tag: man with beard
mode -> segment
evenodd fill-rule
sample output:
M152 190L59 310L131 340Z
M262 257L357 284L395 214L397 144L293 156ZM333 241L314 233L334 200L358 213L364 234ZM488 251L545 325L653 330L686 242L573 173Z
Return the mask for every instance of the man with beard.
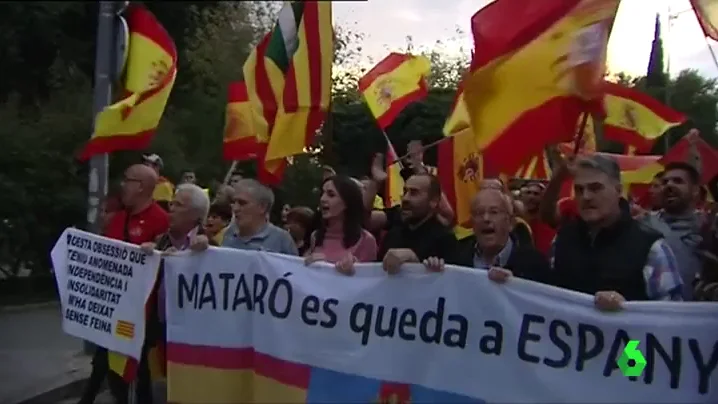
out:
M512 273L516 276L537 281L547 281L549 272L549 264L546 258L530 244L518 244L512 234L513 218L514 214L511 199L501 191L493 189L483 189L476 194L471 203L471 216L474 234L468 238L470 242L461 244L451 262L458 265L489 270L490 278L500 282L506 280Z
M424 173L412 175L405 183L401 206L401 221L389 228L381 244L379 258L383 259L384 269L391 274L397 273L403 263L414 263L423 262L430 269L439 271L444 259L451 256L455 250L456 244L456 239L452 230L447 226L441 223L437 217L437 212L442 199L442 193L439 181L436 177L429 174Z
M544 254L547 257L550 251L551 243L556 233L553 228L541 220L539 211L545 188L543 184L539 182L532 181L527 183L521 190L520 197L525 209L525 218L531 230L533 242L537 250Z
M643 225L631 217L627 202L621 197L622 191L619 166L614 159L598 155L577 159L574 180L574 189L580 217L561 226L555 239L551 261L553 266L553 285L567 289L594 295L596 306L603 310L619 310L623 301L662 300L682 300L682 281L671 249L658 232Z
M683 283L683 300L693 300L693 284L701 267L701 261L697 251L702 239L700 235L702 220L702 216L694 208L699 195L700 181L700 175L696 168L686 162L676 162L667 164L663 174L661 190L662 210L648 214L641 219L643 223L661 233L675 255L676 260Z

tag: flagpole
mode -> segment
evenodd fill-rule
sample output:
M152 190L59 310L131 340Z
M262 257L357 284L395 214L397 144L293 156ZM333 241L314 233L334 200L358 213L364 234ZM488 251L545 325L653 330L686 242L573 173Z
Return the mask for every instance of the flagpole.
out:
M116 36L119 25L119 20L117 16L118 5L116 1L99 1L99 7L97 27L95 69L95 84L93 92L93 112L95 117L107 106L111 104L112 96L112 84L117 74L117 41ZM96 234L101 233L102 227L99 215L102 204L107 197L108 189L108 181L109 159L107 153L91 157L89 164L88 195L87 204L87 230ZM94 344L84 340L83 349L86 354L94 352Z
M227 185L229 182L234 171L235 171L238 164L238 160L234 160L231 165L226 174L223 181L223 185Z
M443 142L448 140L452 138L454 135L450 136L446 136L425 146L422 147L422 151L425 151L433 147L437 146ZM406 153L400 157L398 157L396 161L389 165L393 165L394 163L402 161L406 159L410 156L410 153ZM384 135L388 142L389 141L387 136L385 132Z
M713 62L717 69L718 69L718 60L715 53L710 44L708 37L704 36L704 39L707 47L710 52L712 59Z

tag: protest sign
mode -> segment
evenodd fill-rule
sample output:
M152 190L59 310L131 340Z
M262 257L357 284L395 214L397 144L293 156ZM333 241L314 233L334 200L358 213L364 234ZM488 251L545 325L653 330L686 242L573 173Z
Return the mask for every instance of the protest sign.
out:
M58 240L51 253L53 267L62 305L63 317L63 328L66 333L84 339L111 350L136 358L140 358L145 332L145 303L154 285L161 257L157 254L148 256L135 245L110 239L68 227Z
M444 274L431 274L419 268L390 277L376 264L357 265L355 277L340 276L328 265L305 266L301 259L268 253L212 248L208 252L166 258L165 270L168 322L168 401L185 403L280 402L450 402L694 403L717 403L718 324L715 320L715 305L700 303L662 302L627 303L621 313L603 313L594 308L593 297L515 278L501 286L488 280L484 271L450 266ZM618 364L627 343L635 339L645 364L637 377L625 377ZM640 368L640 360L633 360L633 370Z

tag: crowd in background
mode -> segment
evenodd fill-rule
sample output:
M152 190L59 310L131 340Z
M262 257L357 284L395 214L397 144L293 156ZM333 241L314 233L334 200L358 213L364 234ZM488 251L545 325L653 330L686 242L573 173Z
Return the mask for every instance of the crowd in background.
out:
M526 181L511 190L501 178L482 179L471 201L471 222L459 224L435 174L436 168L424 164L422 145L415 143L403 165L404 188L400 205L385 207L379 194L387 178L382 155L376 155L368 176L359 179L336 174L333 168L325 166L318 207L282 205L281 214L273 224L269 217L275 203L274 191L257 181L235 172L213 195L196 184L196 177L191 170L184 171L177 187L161 175L163 166L161 157L152 154L126 170L119 194L107 199L104 216L105 236L139 244L147 253L190 249L200 254L210 245L246 250L256 250L303 256L308 267L317 262L329 262L342 274L349 276L362 269L356 263L380 261L388 275L399 273L404 263L421 263L431 272L442 272L451 264L488 271L488 278L501 284L517 277L593 295L598 310L620 310L624 301L660 300L669 301L718 301L718 234L716 230L716 210L706 203L706 194L697 168L688 162L670 163L654 180L646 207L623 195L620 167L612 158L599 155L557 157L550 182ZM164 288L161 274L148 304L146 350L164 343ZM106 353L99 350L83 403L90 403L107 374ZM138 375L136 393L139 402L152 402L147 360L142 361ZM109 375L111 389L118 402L127 402L128 388L123 381ZM454 233L457 224L473 229L473 234L459 240ZM559 198L565 182L572 181L574 197Z

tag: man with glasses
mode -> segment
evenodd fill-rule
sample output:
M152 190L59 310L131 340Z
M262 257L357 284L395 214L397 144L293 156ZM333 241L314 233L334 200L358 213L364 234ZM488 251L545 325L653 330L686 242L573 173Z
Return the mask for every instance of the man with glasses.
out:
M121 198L124 209L115 213L107 225L104 236L114 239L121 240L138 245L153 241L159 236L167 232L169 227L169 217L165 210L154 201L152 195L158 180L158 174L148 165L138 164L129 167L125 172L121 185ZM113 372L108 372L108 355L116 355L99 346L93 359L93 370L84 394L81 403L92 403L107 375L110 389L117 403L128 403L128 384L118 375ZM147 360L142 360L138 370L137 396L140 403L151 403L151 384ZM155 296L150 296L149 301L153 301Z

